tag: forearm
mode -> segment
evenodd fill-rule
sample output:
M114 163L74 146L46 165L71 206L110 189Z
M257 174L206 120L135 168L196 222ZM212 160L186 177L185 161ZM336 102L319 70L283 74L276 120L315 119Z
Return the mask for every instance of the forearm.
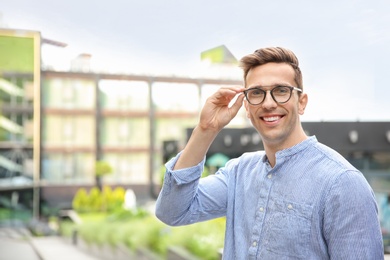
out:
M173 226L189 224L194 221L191 210L196 211L197 204L200 201L195 201L196 193L198 189L199 180L203 171L204 161L208 150L211 144L217 135L218 131L203 129L198 125L194 129L190 138L184 150L173 159L166 164L167 171L165 173L163 186L156 203L156 216L165 223Z
M203 170L204 162L208 149L222 128L226 126L237 114L243 102L243 87L235 87L231 86L222 88L207 99L206 103L201 112L199 122L193 131L189 140L180 155L166 164L167 169L162 190L157 201L156 210L156 214L160 220L168 224L173 225L187 224L194 221L204 220L210 217L218 216L224 213L225 206L225 199L226 183L216 178L209 183L205 185L198 186L200 177ZM229 103L237 96L237 98L230 106ZM216 200L215 196L223 196ZM219 186L219 190L213 188ZM198 212L207 209L206 212ZM215 214L216 210L219 214Z
M222 173L209 176L205 178L200 178L203 171L204 163L204 159L196 166L175 171L171 170L178 157L175 157L166 164L167 171L165 175L163 186L156 203L156 216L166 224L174 226L190 224L201 221L205 221L214 218L220 217L226 215L227 195L227 182L226 175Z
M186 216L191 215L190 209L193 202L203 167L204 162L203 160L198 164L196 166L184 169L173 171L173 166L177 161L177 157L169 161L166 165L166 171L162 188L156 203L156 216L166 224L175 226L178 225L188 224L188 220L186 220ZM181 154L177 155L180 159Z
M203 129L197 125L194 129L190 138L181 155L175 165L173 170L177 170L191 167L196 165L200 163L205 157L208 150L218 133L218 131Z

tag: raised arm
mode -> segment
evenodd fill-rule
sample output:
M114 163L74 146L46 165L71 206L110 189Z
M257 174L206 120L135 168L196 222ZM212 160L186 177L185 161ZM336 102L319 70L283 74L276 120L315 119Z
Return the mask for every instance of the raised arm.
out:
M182 225L217 217L223 214L223 209L226 203L226 198L224 195L226 189L226 185L221 177L211 176L204 181L201 187L198 186L203 166L201 163L204 159L209 147L220 130L230 122L237 114L242 104L243 100L242 87L225 87L220 89L208 98L201 112L199 123L195 128L186 146L180 155L177 156L166 164L167 170L162 188L156 203L156 216L162 221L170 225ZM235 96L238 99L232 102Z
M242 87L236 87L230 86L220 88L218 91L208 98L201 112L199 123L194 129L192 134L180 157L176 163L174 169L175 170L186 168L197 165L198 163L202 161L213 141L222 128L226 126L237 114L242 105L244 96L241 92L245 89ZM230 102L238 95L238 96L234 103L229 106Z

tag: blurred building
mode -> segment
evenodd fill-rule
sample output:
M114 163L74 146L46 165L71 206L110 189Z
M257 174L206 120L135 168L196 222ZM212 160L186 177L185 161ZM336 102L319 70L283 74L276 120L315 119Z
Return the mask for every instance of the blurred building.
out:
M96 73L91 71L90 54L83 54L74 59L68 71L57 71L48 66L41 70L40 55L41 44L54 44L61 47L65 44L42 39L39 33L10 30L0 30L0 54L6 62L0 64L0 206L26 207L37 216L48 208L68 208L76 191L81 187L92 188L95 184L95 161L107 161L113 167L113 173L103 178L103 185L120 186L133 189L138 199L150 199L157 195L161 178L161 168L164 162L182 148L198 118L200 110L207 97L222 85L236 85L242 83L240 79L219 79L120 74ZM390 190L390 122L304 122L304 127L308 134L317 136L320 141L337 150L364 173L377 194L382 216L390 216L389 198ZM219 152L230 158L247 151L262 149L261 138L250 125L243 110L216 139L209 151L208 158ZM204 52L203 58L212 53L211 57L225 60L218 55L226 53L234 60L224 46ZM390 225L388 221L382 225L390 232Z
M164 157L164 142L171 140L185 140L185 129L194 125L197 121L202 100L209 94L207 90L228 84L238 84L238 81L126 75L102 74L75 72L41 71L42 83L41 167L40 178L42 199L57 203L71 200L77 188L95 185L94 166L96 160L105 160L113 167L114 173L103 178L104 184L114 186L119 185L132 188L140 198L157 196L160 172Z
M157 195L161 178L161 167L164 161L164 143L174 140L176 144L175 150L179 149L185 139L185 129L196 124L200 109L207 96L222 85L242 84L240 80L234 80L176 77L167 77L96 73L90 71L90 54L81 54L72 61L69 71L56 71L50 66L41 66L41 44L53 44L62 47L66 45L41 38L40 33L15 30L2 30L0 34L0 43L8 42L8 50L3 50L14 54L8 58L11 64L15 60L21 60L19 67L0 64L0 95L1 100L0 141L0 190L6 204L12 204L12 197L17 198L16 204L35 209L36 216L49 208L69 208L74 195L80 187L90 188L95 186L95 162L102 160L108 162L113 169L113 173L103 177L103 185L120 186L133 189L139 200L153 198ZM29 51L24 58L17 55L20 50L12 47L25 41L29 41ZM245 120L241 116L232 125L241 126ZM29 65L28 70L21 69L27 58Z

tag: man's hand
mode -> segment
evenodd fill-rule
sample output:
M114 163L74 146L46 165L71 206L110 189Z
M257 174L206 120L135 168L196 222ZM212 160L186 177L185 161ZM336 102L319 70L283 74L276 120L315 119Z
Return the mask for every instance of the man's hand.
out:
M244 97L242 91L246 89L243 87L231 86L226 87L222 87L215 93L207 99L205 104L201 112L199 126L203 130L209 130L213 131L218 132L230 122L237 114L242 105ZM237 96L237 99L229 106L230 102Z
M242 105L244 97L242 91L246 89L243 87L234 87L233 86L220 88L218 91L208 98L201 112L199 124L195 127L189 140L181 155L173 168L176 170L194 166L203 160L211 144L221 129L229 123L237 114ZM229 104L237 95L237 99L229 107Z

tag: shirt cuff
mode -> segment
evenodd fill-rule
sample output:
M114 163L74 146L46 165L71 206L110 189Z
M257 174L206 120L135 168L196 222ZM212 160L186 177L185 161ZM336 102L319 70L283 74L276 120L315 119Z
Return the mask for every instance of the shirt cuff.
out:
M181 155L182 151L179 153L165 164L166 170L166 174L170 175L173 179L177 185L185 184L190 183L197 180L201 177L204 167L205 160L205 156L203 159L200 163L194 166L187 168L177 170L173 170L174 167L177 161Z

